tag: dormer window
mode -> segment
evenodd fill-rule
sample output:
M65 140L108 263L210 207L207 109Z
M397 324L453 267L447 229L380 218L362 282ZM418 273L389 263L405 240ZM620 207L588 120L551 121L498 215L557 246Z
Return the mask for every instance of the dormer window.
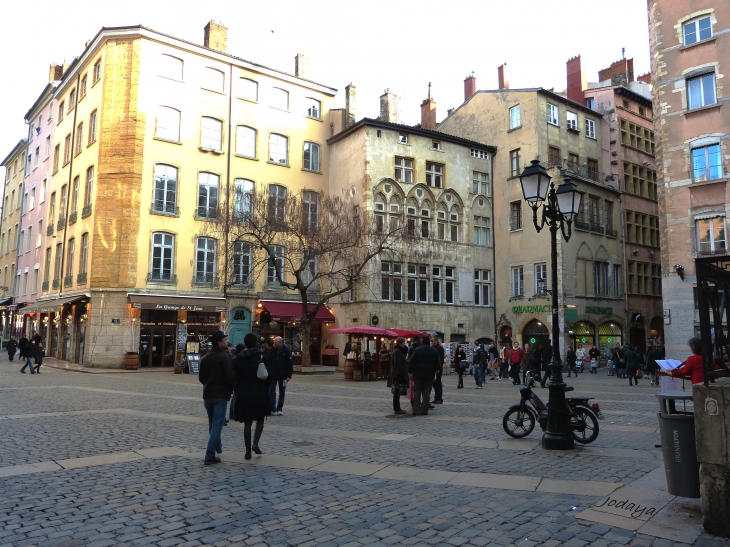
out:
M431 148L434 150L442 150L440 141L432 141L432 143Z
M408 144L408 135L406 134L399 134L398 142L402 144Z

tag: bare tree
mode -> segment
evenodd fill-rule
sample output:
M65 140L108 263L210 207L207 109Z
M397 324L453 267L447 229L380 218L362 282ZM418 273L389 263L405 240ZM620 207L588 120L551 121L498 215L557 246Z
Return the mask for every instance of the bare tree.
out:
M368 263L383 253L397 253L408 238L403 238L404 224L399 216L386 225L364 211L350 199L305 190L295 195L278 185L270 185L267 191L254 192L242 187L236 188L233 199L218 210L217 219L208 223L206 232L218 241L220 256L226 257L221 279L226 296L231 288L253 284L264 274L266 286L292 290L298 292L301 302L302 365L310 365L309 346L311 326L320 308L336 296L346 293L365 280Z

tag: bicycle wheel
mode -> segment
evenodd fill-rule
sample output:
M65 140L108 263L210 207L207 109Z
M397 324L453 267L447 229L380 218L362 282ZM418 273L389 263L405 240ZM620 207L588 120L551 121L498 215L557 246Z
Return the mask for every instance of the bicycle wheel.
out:
M503 422L503 427L506 433L512 437L517 438L524 438L532 432L535 426L535 419L533 415L530 411L517 408L512 408L504 415Z
M585 407L577 406L573 409L574 415L570 417L570 423L571 433L575 441L582 444L588 444L592 442L597 438L599 431L599 426L597 418L592 411Z

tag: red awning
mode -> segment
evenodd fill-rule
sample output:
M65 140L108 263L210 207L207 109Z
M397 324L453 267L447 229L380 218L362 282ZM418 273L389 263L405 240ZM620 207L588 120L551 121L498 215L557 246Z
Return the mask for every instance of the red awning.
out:
M272 321L283 322L301 322L302 318L302 303L294 301L271 301L261 300L260 304L270 313ZM322 305L319 309L313 321L315 323L335 323L335 318L326 306ZM308 307L309 312L314 309L315 305L310 303Z

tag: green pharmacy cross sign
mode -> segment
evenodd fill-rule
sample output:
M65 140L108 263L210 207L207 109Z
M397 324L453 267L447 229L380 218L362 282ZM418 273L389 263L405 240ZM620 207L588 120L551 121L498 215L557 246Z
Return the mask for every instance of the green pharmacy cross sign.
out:
M612 342L612 338L610 337L607 338L607 343L611 344L610 343Z
M531 344L535 344L536 342L536 340L533 336L531 339L530 337L530 342Z

